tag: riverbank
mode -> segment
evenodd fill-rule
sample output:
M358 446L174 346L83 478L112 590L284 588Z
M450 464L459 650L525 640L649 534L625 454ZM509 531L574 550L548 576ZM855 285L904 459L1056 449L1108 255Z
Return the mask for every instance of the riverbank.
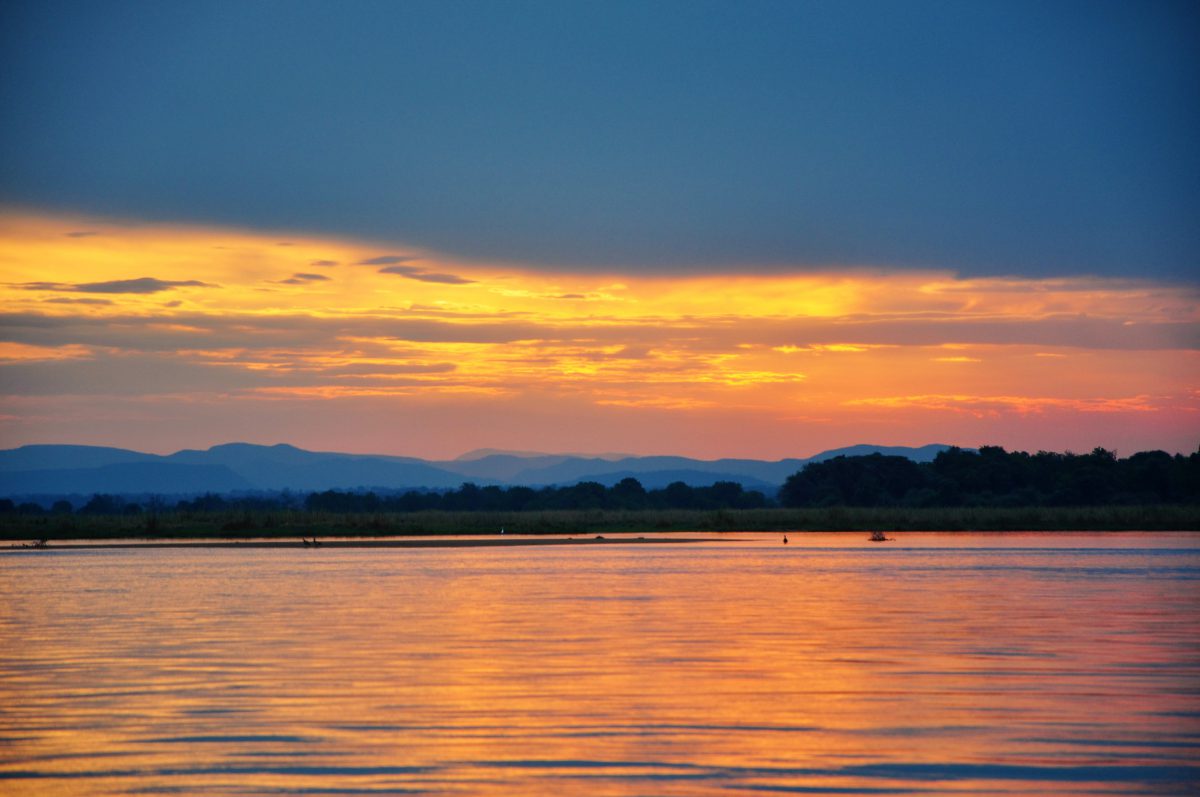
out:
M223 538L380 537L499 534L561 535L648 534L667 532L756 531L1131 531L1200 531L1200 505L1155 505L1149 506L1045 507L958 507L950 508L842 507L791 509L622 511L580 510L536 512L436 512L345 514L293 511L168 512L122 516L102 515L11 515L0 517L0 540L151 539Z
M441 537L377 538L290 539L214 540L191 541L183 540L159 541L142 539L107 542L88 542L70 541L51 543L14 543L8 550L95 550L99 549L198 548L275 549L286 548L319 548L342 549L385 548L455 548L600 545L605 544L647 544L712 542L713 537L685 537L681 536L649 537L624 535L610 538L599 535L592 537L519 537L512 535L498 535L494 538L468 539Z

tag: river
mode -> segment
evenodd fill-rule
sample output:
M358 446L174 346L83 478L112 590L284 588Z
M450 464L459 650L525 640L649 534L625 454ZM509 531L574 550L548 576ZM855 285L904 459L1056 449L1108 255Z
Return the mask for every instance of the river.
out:
M0 792L7 794L431 794L444 795L1015 794L1185 794L1200 791L1200 539L1195 533L894 534L891 543L871 543L861 534L724 535L692 543L418 548L87 548L0 551Z

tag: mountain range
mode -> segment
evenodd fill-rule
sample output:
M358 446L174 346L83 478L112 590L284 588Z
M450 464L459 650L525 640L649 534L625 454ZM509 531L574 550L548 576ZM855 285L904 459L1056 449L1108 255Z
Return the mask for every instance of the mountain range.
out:
M919 462L929 461L949 446L937 444L914 447L858 445L823 452L813 457L766 461L746 459L703 460L672 456L550 454L485 450L469 452L454 460L427 460L408 457L308 451L285 444L266 446L232 442L202 450L183 450L166 456L115 448L68 445L30 445L0 451L0 496L88 495L93 493L175 495L285 490L370 489L390 490L455 488L467 481L485 485L562 486L590 480L610 486L629 476L637 479L648 489L656 489L678 480L693 486L707 486L717 481L733 481L771 496L789 476L809 462L874 453L903 456Z

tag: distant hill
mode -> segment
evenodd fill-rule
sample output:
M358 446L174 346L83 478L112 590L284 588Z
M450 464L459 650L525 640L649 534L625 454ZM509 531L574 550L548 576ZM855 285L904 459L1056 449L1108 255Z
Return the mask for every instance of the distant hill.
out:
M528 455L501 453L496 453L469 460L459 459L447 462L438 462L437 466L471 479L489 479L510 483L522 480L522 473L561 466L573 460L570 455Z
M476 460L498 455L526 459L545 457L594 457L603 459L614 460L630 457L630 454L620 453L585 454L573 453L552 454L545 452L515 451L488 448L483 448L470 451L459 456L453 461L464 462Z
M179 494L249 490L291 490L303 491L366 488L449 488L461 485L463 477L414 458L311 452L288 445L264 446L236 443L215 446L205 451L186 450L165 456L102 447L41 445L0 451L0 495L117 493L122 494L160 493Z
M251 489L253 485L227 468L217 465L188 465L150 461L107 464L92 468L67 468L6 472L0 475L0 490L7 495L85 495L98 493L123 494L161 493L166 494L180 494L204 492L222 493Z
M693 487L706 487L720 481L737 482L747 491L756 490L772 496L780 485L761 481L757 479L736 474L687 469L677 470L657 470L642 472L622 471L599 474L553 486L568 486L584 481L598 482L606 487L611 487L626 478L635 478L647 490L663 489L673 482L682 482Z
M90 468L123 463L158 461L159 456L116 448L74 445L28 445L16 449L0 450L0 474L21 471L31 471Z
M528 469L517 475L521 482L528 484L561 484L590 479L595 480L601 475L618 472L640 478L662 471L688 471L703 475L707 485L714 480L740 480L751 479L778 486L791 474L803 467L805 460L791 459L778 462L726 459L707 461L682 457L662 456L634 457L613 461L594 458L577 458L546 467Z
M888 456L900 456L905 457L915 462L932 462L940 452L950 447L943 444L931 444L919 447L891 446L879 446L862 444L826 451L809 458L807 462L821 462L841 456L865 456L878 453Z
M877 446L863 444L820 453L808 459L792 458L776 461L737 459L700 460L673 456L632 456L615 459L591 456L498 453L484 455L466 462L459 460L435 463L438 467L474 478L490 478L504 483L534 485L558 485L575 483L582 480L602 481L600 477L619 472L643 481L658 472L687 471L700 481L682 480L694 486L706 486L716 480L740 481L748 490L750 480L776 488L809 461L822 461L839 456L856 456L877 453L906 457L918 462L928 462L949 445L933 444L919 447Z
M284 444L269 446L235 443L215 446L205 451L185 450L169 456L168 460L198 464L217 464L226 467L243 478L256 489L271 490L289 489L310 491L315 490L357 488L446 488L459 486L463 480L460 475L431 465L425 461L413 458L308 451Z
M163 493L168 495L262 490L449 489L469 480L480 485L567 485L589 480L611 485L632 476L650 490L678 481L700 488L721 480L739 482L746 490L761 490L769 495L809 461L823 461L841 455L863 455L877 452L927 462L948 445L929 445L916 448L861 445L825 452L808 459L769 461L742 459L701 460L674 456L591 456L481 451L451 461L427 461L419 458L309 451L285 444L268 446L232 442L202 450L184 450L165 456L105 447L65 445L33 445L0 451L0 496Z

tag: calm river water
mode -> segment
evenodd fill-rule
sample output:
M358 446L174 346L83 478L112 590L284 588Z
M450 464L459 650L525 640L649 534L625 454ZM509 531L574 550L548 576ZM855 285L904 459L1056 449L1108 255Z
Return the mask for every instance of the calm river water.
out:
M625 544L500 548L358 549L109 549L0 552L0 794L387 794L548 795L909 794L938 793L1195 794L1200 788L1200 538L1195 534L898 534L892 543L872 544L859 534L757 535L677 545Z

